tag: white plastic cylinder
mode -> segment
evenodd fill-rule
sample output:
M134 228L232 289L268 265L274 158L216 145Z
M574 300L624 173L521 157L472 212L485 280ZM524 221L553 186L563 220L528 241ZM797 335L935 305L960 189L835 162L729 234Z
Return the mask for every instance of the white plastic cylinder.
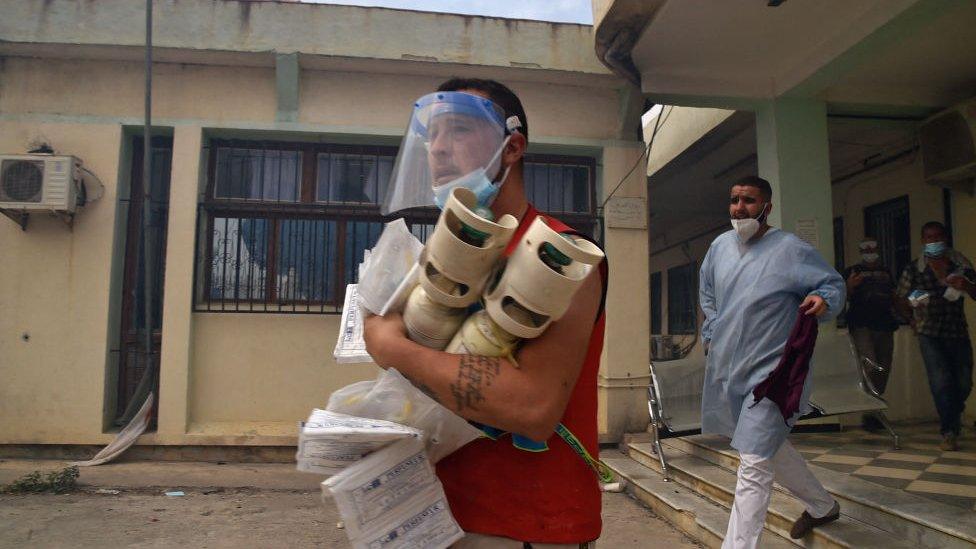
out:
M444 350L449 353L496 357L507 356L512 351L519 341L518 337L504 331L492 320L484 310L479 310L467 318Z
M465 318L467 312L467 308L451 308L436 302L430 298L422 286L417 285L410 294L405 307L403 317L408 336L413 341L426 347L438 350L444 349L458 330Z
M540 336L550 324L564 315L574 295L584 280L604 258L603 252L594 244L585 239L569 235L562 235L550 227L541 216L535 219L509 258L498 281L485 296L485 310L503 330L520 338L532 338ZM550 245L570 260L569 264L555 269L545 262L542 256L545 243Z
M446 306L458 308L466 307L480 298L492 269L504 251L518 226L518 222L513 216L506 214L493 223L473 212L478 203L474 193L467 189L459 187L453 190L433 232L428 239L420 258L420 282L431 299ZM461 233L465 225L486 236L482 242L475 244ZM445 283L445 279L453 284Z

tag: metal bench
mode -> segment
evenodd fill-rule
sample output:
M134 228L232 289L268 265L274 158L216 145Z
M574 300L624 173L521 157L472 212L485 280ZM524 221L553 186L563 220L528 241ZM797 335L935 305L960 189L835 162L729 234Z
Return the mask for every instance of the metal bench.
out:
M800 419L831 416L849 413L869 413L875 415L892 437L894 449L900 449L900 440L884 413L888 406L859 365L862 361L869 368L883 371L887 368L858 355L850 337L842 331L824 331L818 339L811 365L812 391L809 401L814 411ZM683 357L652 360L650 364L650 382L648 388L648 401L654 450L661 464L665 479L669 480L669 470L660 440L664 439L701 433L701 402L705 368L705 358L699 346L695 347Z

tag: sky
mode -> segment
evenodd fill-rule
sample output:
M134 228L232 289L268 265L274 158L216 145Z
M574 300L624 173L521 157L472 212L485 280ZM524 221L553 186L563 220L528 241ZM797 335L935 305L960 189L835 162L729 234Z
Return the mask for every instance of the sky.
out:
M306 2L396 8L438 12L537 20L570 23L592 24L591 0L300 0Z

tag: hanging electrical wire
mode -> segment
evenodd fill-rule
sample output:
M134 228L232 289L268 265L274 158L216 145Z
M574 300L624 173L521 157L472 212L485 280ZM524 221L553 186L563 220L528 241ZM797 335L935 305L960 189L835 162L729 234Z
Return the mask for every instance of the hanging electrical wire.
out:
M631 175L644 158L648 158L651 151L657 134L663 127L673 110L674 106L668 106L668 112L665 114L662 107L661 113L655 118L655 125L652 131L651 137L638 158L633 165L628 171L617 183L598 208L598 213L602 211L610 199L612 198L622 185Z

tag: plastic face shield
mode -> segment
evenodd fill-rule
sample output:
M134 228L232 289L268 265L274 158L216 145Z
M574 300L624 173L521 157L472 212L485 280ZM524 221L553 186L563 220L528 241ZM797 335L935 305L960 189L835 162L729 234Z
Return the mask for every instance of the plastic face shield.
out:
M435 92L417 100L396 160L387 194L381 208L383 215L410 208L435 205L433 187L450 183L479 169L484 169L492 180L498 176L500 162L497 154L504 141L506 132L503 110L490 100L480 96L463 92Z

